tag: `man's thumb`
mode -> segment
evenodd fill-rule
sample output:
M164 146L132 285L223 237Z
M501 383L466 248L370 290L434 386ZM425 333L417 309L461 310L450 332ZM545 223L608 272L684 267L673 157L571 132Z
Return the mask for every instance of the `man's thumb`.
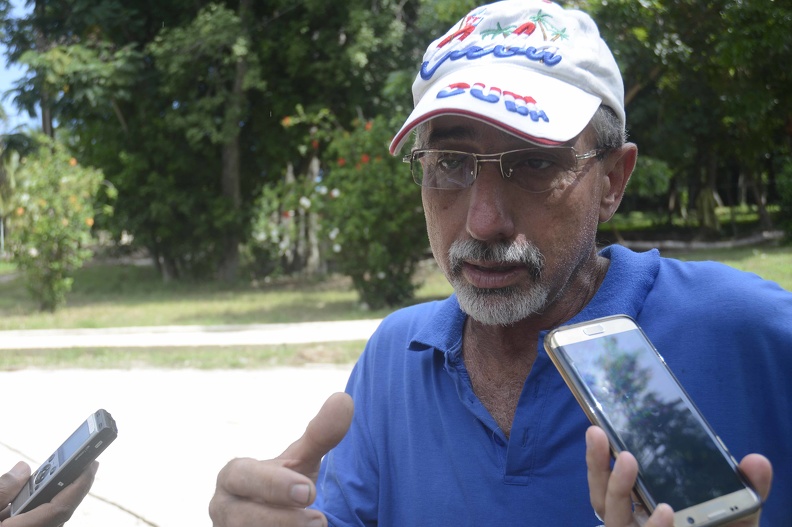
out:
M332 395L328 398L314 418L309 422L302 437L290 445L284 453L277 459L284 460L284 465L315 480L318 470L319 464L323 456L338 444L346 434L350 426L354 410L354 403L348 394L341 392Z
M14 498L30 476L31 472L29 466L25 463L20 461L6 474L0 476L0 503L0 510Z

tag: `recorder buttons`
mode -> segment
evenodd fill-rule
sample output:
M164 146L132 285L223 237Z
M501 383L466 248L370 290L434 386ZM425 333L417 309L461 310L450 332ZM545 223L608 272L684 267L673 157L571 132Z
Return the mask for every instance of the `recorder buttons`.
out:
M41 469L34 480L35 484L39 484L49 475L50 465L48 464Z

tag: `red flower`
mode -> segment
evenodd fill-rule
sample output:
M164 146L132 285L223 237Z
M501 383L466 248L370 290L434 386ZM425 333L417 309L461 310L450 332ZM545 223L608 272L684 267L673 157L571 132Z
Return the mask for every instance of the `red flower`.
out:
M366 131L370 131L373 125L372 121L367 121L365 125L365 129Z
M319 145L319 141L315 139L311 141L312 148L315 150L318 149Z
M342 167L345 166L346 162L347 161L343 158L338 158L338 162L337 160L338 166Z
M369 163L370 159L370 157L369 155L364 153L364 154L361 155L361 159L360 160L362 164L366 164Z

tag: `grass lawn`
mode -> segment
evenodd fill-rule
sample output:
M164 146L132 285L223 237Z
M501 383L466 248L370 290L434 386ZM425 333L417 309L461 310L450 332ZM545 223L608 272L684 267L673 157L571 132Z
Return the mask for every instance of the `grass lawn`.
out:
M176 369L180 368L201 369L253 369L280 366L302 366L308 364L349 364L356 360L365 345L365 341L318 343L295 345L208 347L119 348L96 348L33 350L0 350L0 371L10 371L29 368L46 369L76 368L81 369L118 369L151 368Z
M371 311L360 304L349 280L343 277L332 277L321 281L305 280L286 280L265 284L241 284L233 287L215 283L163 283L152 267L116 265L93 265L79 270L65 306L54 313L42 313L29 297L22 279L0 280L0 330L72 328L93 328L170 325L205 325L278 323L381 318L392 310L388 309ZM687 252L663 251L663 255L688 260L716 260L774 281L792 292L792 245L766 244L762 246ZM451 288L432 260L422 265L417 277L420 285L414 302L443 298L451 293Z
M754 273L764 278L775 282L788 291L792 291L792 245L769 245L760 247L748 247L729 249L702 250L687 252L665 252L664 255L685 260L710 260L722 262L738 269Z
M269 284L242 284L233 287L216 283L163 283L153 268L130 265L93 265L76 272L73 289L67 298L67 305L53 313L41 313L26 292L23 281L18 278L10 282L0 282L0 330L59 328L89 328L176 325L204 325L281 323L379 318L389 313L390 309L371 311L361 306L349 280L343 277L332 277L322 281L304 280L284 280ZM418 273L418 281L422 284L417 293L416 302L448 296L451 289L432 261L427 261Z
M163 325L206 325L297 322L381 318L392 310L370 311L360 305L348 279L341 277L333 277L322 281L284 280L266 284L243 284L232 287L211 283L163 283L151 267L117 265L93 265L76 272L74 287L66 306L55 313L41 313L27 295L22 279L2 280L14 269L6 265L0 267L0 330L68 328L91 328ZM116 348L68 350L0 351L0 370L27 368L123 368L146 367L177 368L255 368L313 363L347 363L355 360L363 347L363 341L304 345L174 348ZM716 260L774 281L792 292L792 245L767 244L759 247L683 252L664 251L662 255L688 260ZM452 290L433 262L427 260L418 274L419 287L415 302L445 298Z

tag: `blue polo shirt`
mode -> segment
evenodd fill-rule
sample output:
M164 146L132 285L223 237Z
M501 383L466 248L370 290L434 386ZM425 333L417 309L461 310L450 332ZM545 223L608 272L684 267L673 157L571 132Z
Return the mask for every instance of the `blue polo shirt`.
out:
M349 434L322 462L316 507L325 512L332 526L553 526L592 527L599 524L589 504L586 476L584 436L588 421L543 349L542 340L525 343L539 352L523 390L508 439L474 394L460 353L465 316L453 295L449 299L404 308L386 318L370 340L351 375L347 389L355 401L355 413ZM637 320L708 420L738 460L749 452L761 452L773 462L775 474L773 489L762 516L762 526L792 525L792 336L792 295L775 284L717 263L686 263L660 257L656 251L637 253L613 245L601 251L612 263L594 299L570 323L624 312Z

